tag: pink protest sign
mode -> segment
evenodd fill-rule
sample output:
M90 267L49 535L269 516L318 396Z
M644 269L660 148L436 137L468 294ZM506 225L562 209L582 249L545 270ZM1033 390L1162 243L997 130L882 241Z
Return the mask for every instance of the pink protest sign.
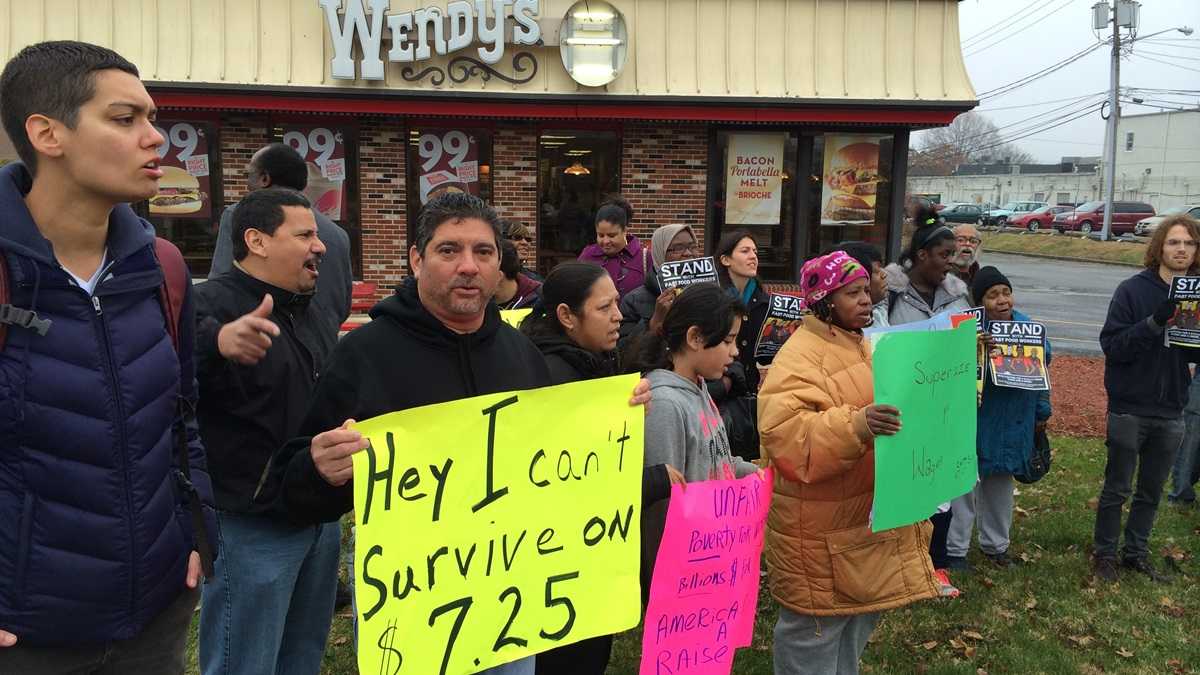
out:
M763 537L772 494L773 472L769 468L763 477L753 475L742 478L689 483L685 489L673 485L662 541L658 552L644 625L640 675L729 675L736 648L751 645L758 595Z

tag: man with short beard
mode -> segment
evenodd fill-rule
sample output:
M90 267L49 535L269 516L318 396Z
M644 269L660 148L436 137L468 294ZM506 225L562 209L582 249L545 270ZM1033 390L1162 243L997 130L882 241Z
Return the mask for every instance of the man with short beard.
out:
M980 267L979 261L981 254L981 240L979 230L972 224L962 224L953 228L956 240L956 251L952 260L953 272L957 277L964 281L968 288L972 285L976 273ZM979 304L980 300L975 298L975 304Z
M496 211L476 197L463 193L447 193L430 200L420 211L409 256L414 275L369 312L373 320L341 339L319 381L300 435L275 456L272 469L283 474L276 502L295 523L333 522L353 508L353 454L366 448L367 440L350 424L387 413L493 393L526 390L550 385L550 375L543 356L529 339L501 320L497 306L491 301L500 280L501 226ZM493 675L533 675L534 659L529 657L481 671ZM649 401L649 385L643 380L630 403L638 406Z
M1197 247L1200 242L1200 227L1195 220L1183 214L1163 220L1147 247L1144 270L1122 283L1115 291L1100 338L1105 357L1105 387L1108 395L1107 454L1104 485L1099 497L1094 534L1093 570L1097 578L1107 582L1117 581L1117 557L1123 504L1134 493L1124 533L1121 567L1146 575L1156 582L1170 581L1149 563L1149 541L1164 483L1181 443L1185 425L1182 416L1190 382L1188 362L1196 359L1196 351L1164 345L1163 332L1176 311L1176 302L1168 297L1171 283L1175 276L1198 274Z

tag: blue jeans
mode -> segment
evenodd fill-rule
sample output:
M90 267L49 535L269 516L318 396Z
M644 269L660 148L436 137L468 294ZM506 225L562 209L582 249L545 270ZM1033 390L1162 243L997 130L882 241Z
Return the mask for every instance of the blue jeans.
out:
M320 669L333 616L339 559L340 533L337 523L299 527L262 517L223 512L218 514L220 551L213 578L204 584L199 627L199 661L203 675L260 675L274 673L290 675L316 675Z
M1200 479L1200 376L1194 378L1189 390L1189 401L1184 411L1185 433L1172 473L1172 485L1167 498L1173 502L1191 503L1196 501L1195 485Z
M1163 487L1183 437L1184 423L1182 419L1168 419L1109 413L1107 435L1108 454L1103 487L1099 497L1094 534L1094 554L1096 558L1115 559L1121 532L1122 506L1132 493L1133 497L1124 532L1123 558L1127 560L1146 559L1149 555L1149 541Z

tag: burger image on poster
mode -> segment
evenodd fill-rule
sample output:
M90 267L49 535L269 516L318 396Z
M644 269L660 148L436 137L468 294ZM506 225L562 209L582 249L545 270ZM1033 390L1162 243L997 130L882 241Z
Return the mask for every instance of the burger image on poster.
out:
M199 188L199 181L182 168L171 166L159 166L163 173L158 182L158 193L149 199L149 213L163 215L195 213L203 207L203 196Z
M324 175L315 162L306 162L308 175L307 186L304 192L316 211L335 221L341 219L342 192L344 183L342 180L331 180Z
M878 171L879 145L875 142L866 142L851 138L833 136L828 138L831 145L841 139L845 144L838 147L828 156L825 174L824 207L822 212L823 224L874 223L876 194L880 180Z
M447 192L458 192L465 193L469 192L468 188L457 175L448 171L439 170L421 175L419 180L420 196L420 201L423 206L431 199Z

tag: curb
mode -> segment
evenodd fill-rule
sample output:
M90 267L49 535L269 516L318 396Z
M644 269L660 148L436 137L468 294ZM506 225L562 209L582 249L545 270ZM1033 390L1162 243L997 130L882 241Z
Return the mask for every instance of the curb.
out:
M998 249L984 249L983 253L997 253L1015 255L1052 260L1123 266L1134 268L1141 268L1143 265L1126 262L1085 258L1013 251Z

